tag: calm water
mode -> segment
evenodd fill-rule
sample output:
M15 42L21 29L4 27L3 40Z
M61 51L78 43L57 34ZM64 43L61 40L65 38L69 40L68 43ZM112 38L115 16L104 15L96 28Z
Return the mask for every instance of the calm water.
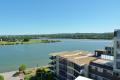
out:
M62 51L66 51L79 50L83 50L92 51L92 52L96 49L104 49L104 46L112 44L112 41L110 40L88 40L72 39L62 39L62 42L54 43L46 43L32 44L16 45L0 46L0 72L15 70L17 69L20 64L26 64L28 68L29 67L36 67L37 63L39 66L46 65L47 65L49 61L49 53L57 52Z

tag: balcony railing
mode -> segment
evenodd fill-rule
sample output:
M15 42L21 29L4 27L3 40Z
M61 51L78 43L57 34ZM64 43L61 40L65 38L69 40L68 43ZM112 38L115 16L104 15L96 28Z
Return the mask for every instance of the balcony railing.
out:
M57 64L56 63L56 61L52 61L48 64L53 65Z
M51 60L56 59L56 56L51 56L49 57Z

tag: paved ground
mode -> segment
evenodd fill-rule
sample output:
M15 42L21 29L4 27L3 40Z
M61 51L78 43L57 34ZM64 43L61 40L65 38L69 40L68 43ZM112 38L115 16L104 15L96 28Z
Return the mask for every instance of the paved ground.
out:
M20 80L20 77L12 77L12 75L17 71L14 71L10 72L0 73L0 75L3 75L5 80Z

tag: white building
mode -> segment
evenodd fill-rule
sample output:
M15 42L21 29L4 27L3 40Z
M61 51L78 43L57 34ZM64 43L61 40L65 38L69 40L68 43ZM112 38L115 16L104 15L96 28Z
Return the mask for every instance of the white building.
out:
M96 60L96 57L93 57L94 54L89 53L91 52L85 51L66 51L64 52L55 53L51 54L50 60L51 59L52 61L50 63L51 67L50 68L53 73L54 77L55 75L55 80L74 80L79 76L81 75L87 77L89 76L88 73L89 66L88 66L91 61ZM79 78L76 80L86 80L85 78L83 79L79 79Z
M85 77L80 76L75 79L76 80L92 80L94 79L90 79Z
M114 33L114 71L120 73L120 30L115 30Z

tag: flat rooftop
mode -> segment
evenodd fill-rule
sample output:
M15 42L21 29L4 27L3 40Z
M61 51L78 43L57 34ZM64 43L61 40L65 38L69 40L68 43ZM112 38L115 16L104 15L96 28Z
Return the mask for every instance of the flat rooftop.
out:
M69 57L81 55L86 55L87 54L88 56L89 53L93 54L90 52L81 50L78 50L74 51L66 51L60 52L52 53L49 55L56 56L67 57L65 58Z
M106 47L108 47L113 48L113 44L105 46Z
M95 54L91 54L93 53L86 51L78 50L76 51L67 51L55 53L51 54L54 56L58 56L68 60L79 65L82 65L87 64L92 61L97 59L95 57L91 57Z
M106 50L102 49L97 49L94 51L101 51L106 52Z
M113 65L113 61L112 60L104 59L97 59L91 62L103 65L112 66Z

